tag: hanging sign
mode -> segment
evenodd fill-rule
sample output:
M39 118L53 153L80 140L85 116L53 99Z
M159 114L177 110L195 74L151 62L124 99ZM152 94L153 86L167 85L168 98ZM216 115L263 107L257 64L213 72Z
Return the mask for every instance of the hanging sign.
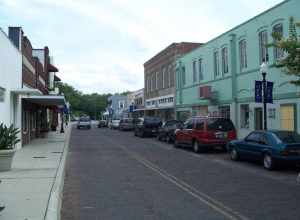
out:
M255 81L255 102L257 103L261 103L262 101L262 81Z

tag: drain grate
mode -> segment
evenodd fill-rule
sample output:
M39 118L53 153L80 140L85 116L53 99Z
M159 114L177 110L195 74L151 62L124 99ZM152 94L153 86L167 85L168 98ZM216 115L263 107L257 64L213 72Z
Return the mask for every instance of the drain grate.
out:
M45 159L47 157L43 156L35 156L31 158L38 159Z
M64 152L54 151L56 152L50 152L54 154L60 154Z

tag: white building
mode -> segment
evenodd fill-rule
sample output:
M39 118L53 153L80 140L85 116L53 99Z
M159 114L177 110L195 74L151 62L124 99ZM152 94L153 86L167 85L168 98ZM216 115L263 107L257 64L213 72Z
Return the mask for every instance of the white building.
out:
M21 128L21 98L17 91L21 90L22 82L22 56L20 52L13 44L9 39L0 27L0 123L3 123L8 126L12 124L17 128ZM18 144L18 149L22 144ZM21 133L20 136L21 139Z

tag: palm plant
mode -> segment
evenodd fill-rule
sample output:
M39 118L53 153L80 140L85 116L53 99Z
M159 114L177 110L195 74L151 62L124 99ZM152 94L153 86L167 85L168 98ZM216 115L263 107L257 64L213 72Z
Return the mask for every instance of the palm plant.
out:
M14 128L13 125L12 125L8 127L2 123L0 125L0 150L10 150L14 148L15 144L16 144L21 141L19 140L17 134L20 132L18 128Z

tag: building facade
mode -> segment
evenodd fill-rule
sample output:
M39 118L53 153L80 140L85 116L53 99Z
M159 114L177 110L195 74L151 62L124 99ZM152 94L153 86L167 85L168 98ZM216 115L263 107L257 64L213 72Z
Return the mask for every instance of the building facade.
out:
M260 66L264 60L268 60L269 69L267 75L267 80L274 82L273 93L274 100L272 104L268 104L267 115L268 127L274 129L294 130L300 132L299 124L300 122L300 105L299 101L300 89L296 86L289 83L294 78L285 74L281 69L275 68L273 64L284 56L284 52L280 50L266 46L266 43L273 43L272 33L275 32L281 33L284 37L288 37L289 31L289 19L292 15L296 21L300 21L300 16L299 11L300 5L300 1L296 0L287 0L264 12L219 36L200 47L187 54L178 60L176 66L176 117L183 120L194 115L220 115L231 118L237 128L239 137L245 137L251 130L263 128L263 107L261 103L255 103L254 99L255 93L255 80L262 80L262 76L260 72Z
M16 129L21 127L21 100L20 95L14 92L21 89L22 83L22 56L20 52L12 43L9 39L5 32L0 29L0 80L0 123L3 123L7 126L13 125ZM20 142L16 148L20 148ZM21 140L21 135L19 137Z
M119 119L124 117L128 117L128 109L127 100L127 96L119 95L120 94L116 94L109 97L108 98L108 105L107 109L109 114L109 119Z
M167 120L171 119L175 117L175 113L174 109L175 105L175 74L176 60L184 54L200 46L202 44L196 43L181 42L183 43L173 43L153 57L144 64L144 81L145 111L145 115L152 116L158 116L163 120Z
M47 46L42 49L33 49L30 40L25 36L21 27L9 27L8 36L11 41L19 51L21 55L22 66L21 89L15 92L21 96L22 114L22 121L21 125L22 141L23 145L28 143L35 138L44 137L51 127L54 131L58 124L58 115L59 111L58 106L63 106L65 103L64 97L57 94L48 94L51 90L56 91L54 87L54 81L59 79L58 77L54 77L54 73L59 71L50 62L49 50Z
M144 101L144 89L140 89L133 92L132 91L133 97L133 114L132 114L134 118L143 117L144 115L145 110Z

